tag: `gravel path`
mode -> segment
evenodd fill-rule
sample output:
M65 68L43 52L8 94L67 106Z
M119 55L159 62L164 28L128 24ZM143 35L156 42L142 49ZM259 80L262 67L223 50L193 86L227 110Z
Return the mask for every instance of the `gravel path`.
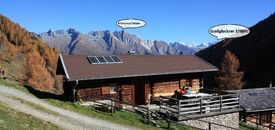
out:
M128 130L137 129L132 127L124 126L103 120L87 116L74 112L60 108L59 108L37 98L33 96L27 94L19 90L13 88L7 87L0 85L0 102L1 102L12 108L27 114L29 114L40 119L51 122L65 129L74 130L90 130L88 129L97 130ZM45 111L44 111L40 109L32 107L31 105L25 104L21 101L27 101L40 106L49 110ZM50 111L52 112L47 112Z

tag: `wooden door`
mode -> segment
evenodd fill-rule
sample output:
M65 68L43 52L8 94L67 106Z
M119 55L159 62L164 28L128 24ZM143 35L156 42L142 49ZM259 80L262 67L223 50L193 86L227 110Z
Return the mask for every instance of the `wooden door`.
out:
M142 105L146 103L146 99L144 98L146 98L145 93L145 82L143 81L134 81L135 91L135 104L140 105Z

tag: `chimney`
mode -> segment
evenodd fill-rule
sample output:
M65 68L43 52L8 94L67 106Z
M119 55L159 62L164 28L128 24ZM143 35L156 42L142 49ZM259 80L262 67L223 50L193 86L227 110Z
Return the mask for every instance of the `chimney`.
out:
M133 50L129 50L128 53L128 55L134 55L135 53L135 51Z

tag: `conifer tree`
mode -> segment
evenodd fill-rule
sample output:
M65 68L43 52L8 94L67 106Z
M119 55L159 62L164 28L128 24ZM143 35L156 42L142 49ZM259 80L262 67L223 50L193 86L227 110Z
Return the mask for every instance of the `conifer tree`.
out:
M225 55L221 64L221 66L220 70L218 74L218 77L216 77L216 80L218 84L218 89L223 90L227 90L242 89L242 88L244 84L242 81L243 73L238 71L240 64L238 58L231 52L227 50L226 51Z

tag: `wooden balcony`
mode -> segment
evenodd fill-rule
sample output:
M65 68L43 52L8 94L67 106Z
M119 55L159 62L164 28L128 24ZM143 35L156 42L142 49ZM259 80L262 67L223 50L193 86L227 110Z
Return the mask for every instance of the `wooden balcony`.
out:
M241 109L240 110L239 98L237 94L229 94L225 95L211 96L197 98L187 99L180 99L171 98L160 96L160 112L165 113L173 120L179 120L177 121L192 119L205 117L236 112L240 111Z

